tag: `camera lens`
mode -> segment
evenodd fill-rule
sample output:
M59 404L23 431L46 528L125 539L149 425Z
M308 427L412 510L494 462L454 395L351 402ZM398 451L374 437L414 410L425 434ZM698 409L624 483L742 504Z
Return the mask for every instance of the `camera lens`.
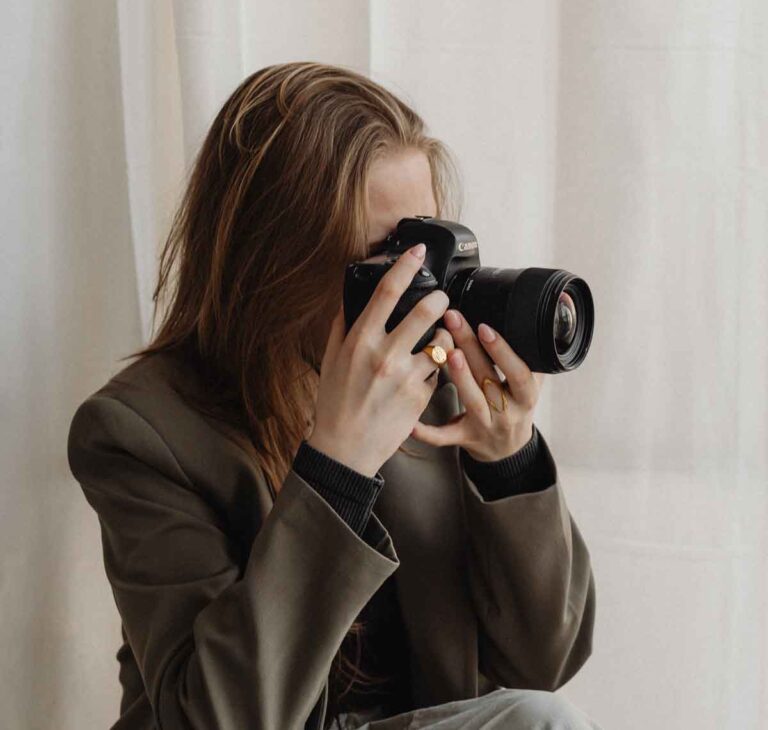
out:
M540 268L510 269L481 266L455 276L447 289L452 305L460 311L475 331L480 322L485 322L502 334L506 341L534 372L551 373L565 372L578 367L585 358L591 342L594 320L594 308L590 289L584 280L565 270Z
M577 329L577 315L576 306L570 295L565 290L560 293L556 307L553 329L555 344L558 353L564 353L571 345Z

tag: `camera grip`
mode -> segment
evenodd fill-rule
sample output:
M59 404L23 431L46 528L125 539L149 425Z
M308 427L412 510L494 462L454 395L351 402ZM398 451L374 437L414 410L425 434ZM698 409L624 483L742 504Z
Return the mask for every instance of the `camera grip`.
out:
M343 297L346 333L348 332L369 302L379 282L394 261L390 260L384 263L370 264L361 263L351 264L346 268ZM415 275L411 283L401 296L385 324L385 330L388 334L397 326L420 300L438 287L438 283L435 277L426 267L422 267ZM439 322L430 326L411 351L415 355L433 339Z

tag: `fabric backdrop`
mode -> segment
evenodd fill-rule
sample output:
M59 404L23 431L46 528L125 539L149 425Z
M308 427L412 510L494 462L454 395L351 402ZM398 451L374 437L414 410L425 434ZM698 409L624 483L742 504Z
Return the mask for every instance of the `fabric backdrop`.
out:
M598 596L594 655L561 691L609 729L757 730L768 727L768 292L768 5L762 0L569 0L454 2L391 0L216 0L6 0L2 6L2 244L2 373L0 396L4 485L0 498L0 724L6 728L105 728L117 716L119 620L103 571L98 523L67 469L67 426L76 405L121 366L119 359L148 338L156 258L193 156L221 103L245 76L271 62L308 59L339 63L369 74L413 104L458 157L465 185L464 222L477 233L484 265L562 267L586 278L596 299L596 329L589 357L577 371L547 378L536 418L555 455L567 499L592 551Z

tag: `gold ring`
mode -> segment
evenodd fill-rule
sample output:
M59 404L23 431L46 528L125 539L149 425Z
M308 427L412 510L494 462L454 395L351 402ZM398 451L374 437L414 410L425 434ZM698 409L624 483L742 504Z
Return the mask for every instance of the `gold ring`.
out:
M482 382L482 389L487 401L493 410L499 412L503 412L505 409L507 404L507 400L505 392L506 389L500 381L493 379L489 377L485 377ZM486 385L488 382L498 387L501 393L501 400L502 404L501 407L488 398L488 396L485 391Z
M421 350L429 355L434 363L441 367L447 362L447 352L439 345L427 345Z

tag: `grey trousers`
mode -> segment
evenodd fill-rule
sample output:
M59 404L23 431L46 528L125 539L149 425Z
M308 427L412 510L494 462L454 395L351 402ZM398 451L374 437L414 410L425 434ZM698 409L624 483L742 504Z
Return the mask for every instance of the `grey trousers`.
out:
M555 693L546 691L500 688L480 697L455 701L414 710L387 718L381 718L376 709L362 713L343 713L339 716L343 724L340 730L602 730L598 724L565 698ZM337 725L333 724L330 730L337 730Z

